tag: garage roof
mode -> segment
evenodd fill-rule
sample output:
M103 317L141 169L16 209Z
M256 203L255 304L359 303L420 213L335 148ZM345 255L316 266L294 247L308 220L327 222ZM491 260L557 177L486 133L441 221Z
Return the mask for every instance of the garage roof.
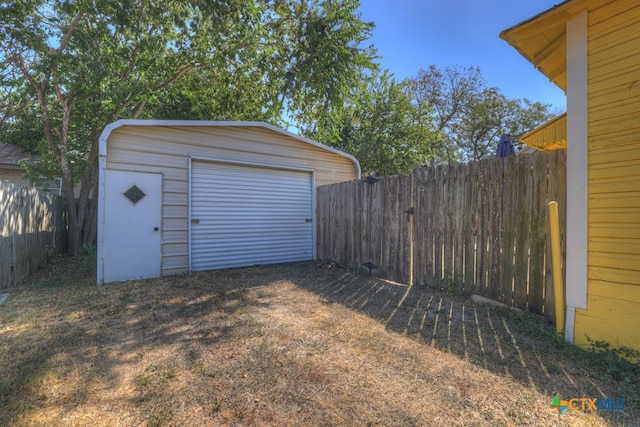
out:
M101 135L99 141L99 156L106 156L107 150L107 141L111 133L116 129L123 126L155 126L178 127L187 127L191 126L202 127L246 127L263 128L284 135L302 142L339 155L349 159L353 163L356 170L357 177L361 177L361 170L359 162L354 156L299 135L263 122L216 121L182 120L144 120L124 119L111 123L106 126Z

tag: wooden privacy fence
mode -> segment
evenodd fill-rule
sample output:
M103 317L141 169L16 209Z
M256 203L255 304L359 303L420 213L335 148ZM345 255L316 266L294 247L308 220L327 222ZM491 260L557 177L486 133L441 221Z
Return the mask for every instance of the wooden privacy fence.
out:
M418 168L410 175L365 179L319 187L317 192L318 242L318 259L338 261L352 268L369 270L375 275L395 281L464 293L474 293L554 318L548 207L548 202L554 200L559 202L561 231L565 230L566 202L565 154L563 150L489 159L462 165L438 166L434 168ZM565 236L561 236L563 249Z
M27 276L42 265L48 257L66 250L66 218L64 201L62 197L44 191L12 184L5 182L0 182L0 290L6 289Z

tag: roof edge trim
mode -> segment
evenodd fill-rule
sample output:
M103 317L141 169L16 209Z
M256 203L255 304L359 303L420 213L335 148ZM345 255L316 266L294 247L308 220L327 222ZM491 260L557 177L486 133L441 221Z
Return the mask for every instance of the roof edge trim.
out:
M561 120L567 116L567 115L566 111L554 117L543 123L531 130L520 136L520 140L528 138L528 137L537 132L541 129L550 125L557 121Z
M544 16L550 15L560 12L565 9L571 6L571 4L579 0L566 0L549 8L515 25L500 32L499 37L506 41L507 43L511 44L511 41L508 34L515 31L523 28Z

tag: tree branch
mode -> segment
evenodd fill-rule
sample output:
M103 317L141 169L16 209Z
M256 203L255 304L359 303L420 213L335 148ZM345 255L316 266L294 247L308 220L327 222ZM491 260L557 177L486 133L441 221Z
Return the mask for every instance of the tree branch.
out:
M195 67L193 65L189 64L181 69L172 77L168 80L157 87L154 91L157 92L162 90L169 86L171 84L183 77L187 72L191 71Z
M52 150L56 159L59 163L62 162L62 154L58 146L55 141L49 117L49 111L46 94L45 92L49 77L48 75L43 79L42 83L37 82L34 77L30 73L23 59L18 53L13 58L14 62L21 71L23 75L29 82L35 91L36 92L42 113L42 121L43 129L47 142Z
M128 65L127 68L122 76L122 80L124 80L128 79L128 78L136 64L138 55L140 50L140 46L141 45L137 44L133 51Z
M60 45L56 51L56 53L61 53L69 42L77 26L84 15L84 13L80 11L74 18L68 30L61 40Z

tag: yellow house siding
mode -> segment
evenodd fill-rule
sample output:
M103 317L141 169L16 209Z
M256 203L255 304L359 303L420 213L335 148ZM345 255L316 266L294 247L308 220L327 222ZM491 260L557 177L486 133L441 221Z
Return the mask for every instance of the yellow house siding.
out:
M588 268L588 302L586 310L576 310L575 344L587 344L587 336L595 340L606 340L617 346L640 348L640 218L640 96L640 45L636 42L640 36L640 3L617 1L589 11L588 119L589 123L588 164L589 225Z
M189 267L188 227L189 179L189 157L199 157L246 163L253 163L314 170L316 186L356 179L356 168L350 159L262 127L220 126L175 127L167 126L124 126L116 129L110 134L107 145L107 168L145 172L159 172L163 174L162 225L162 275L187 272Z

